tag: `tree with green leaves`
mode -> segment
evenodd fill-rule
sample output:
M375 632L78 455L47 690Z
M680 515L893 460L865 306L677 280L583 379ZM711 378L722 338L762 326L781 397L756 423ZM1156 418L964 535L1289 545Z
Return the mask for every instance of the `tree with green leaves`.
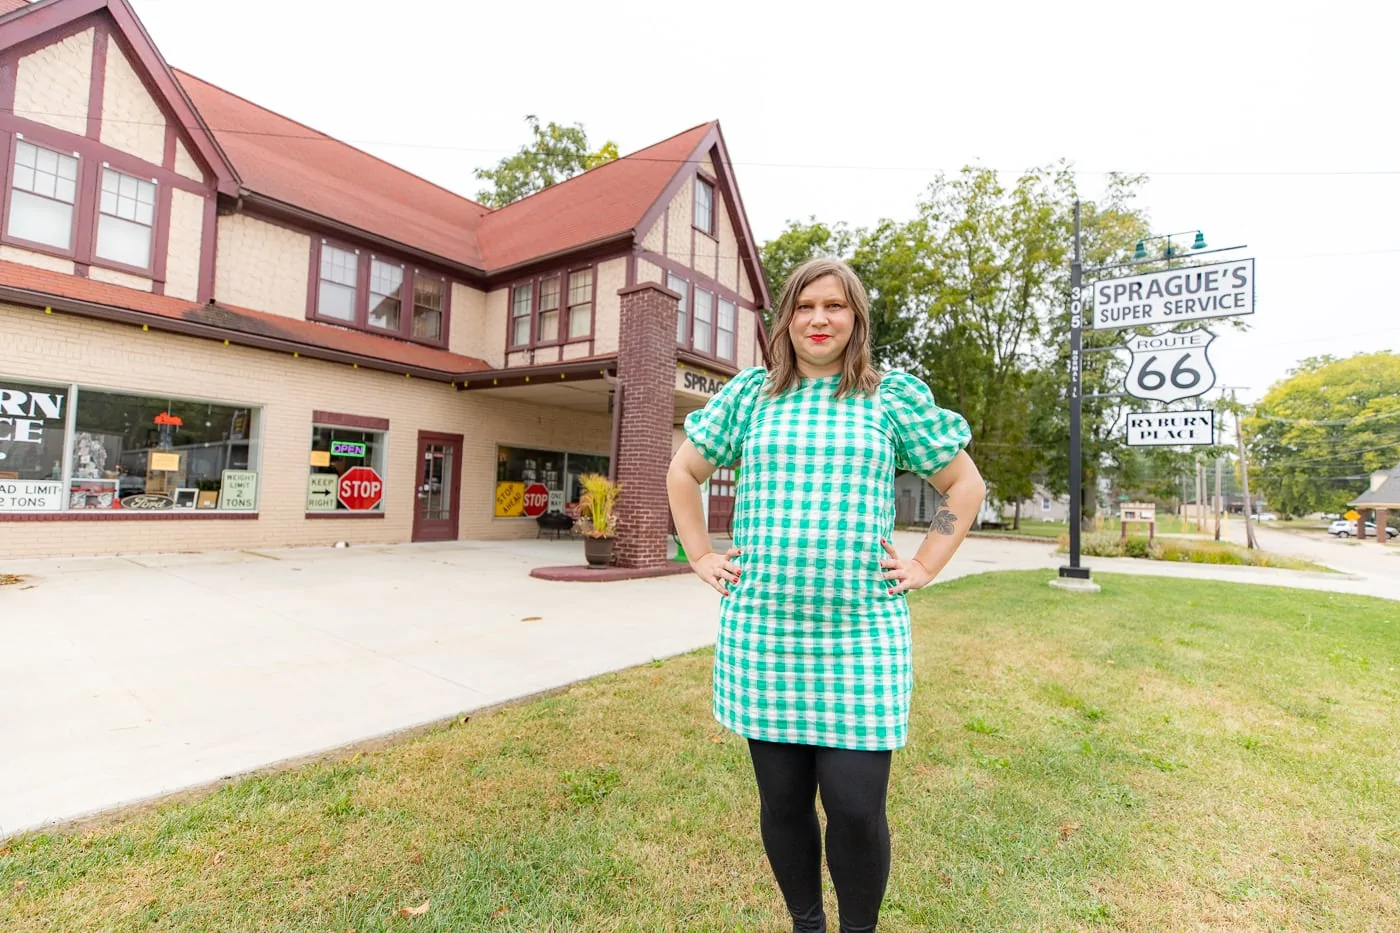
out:
M1304 515L1314 512L1339 512L1366 487L1370 472L1391 469L1400 461L1400 354L1387 351L1356 355L1342 361L1329 356L1306 359L1270 389L1243 421L1252 479L1271 507L1288 515Z
M516 153L500 160L495 168L475 170L475 177L491 184L477 193L477 200L488 207L499 208L619 157L616 142L606 141L599 149L590 151L586 133L581 123L565 126L552 121L543 127L535 115L527 115L526 120L533 138Z

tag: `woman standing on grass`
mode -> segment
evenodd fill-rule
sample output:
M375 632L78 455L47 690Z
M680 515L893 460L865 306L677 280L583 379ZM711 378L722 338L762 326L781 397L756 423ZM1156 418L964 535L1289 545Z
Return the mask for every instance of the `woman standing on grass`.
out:
M686 418L687 439L671 463L667 484L676 527L695 573L724 596L715 654L713 710L720 724L748 739L760 797L760 827L764 848L798 933L827 930L821 891L821 836L814 800L819 788L827 819L826 854L839 905L841 933L874 931L889 874L889 835L885 809L892 750L905 745L913 680L909 608L904 594L931 582L961 543L985 496L984 483L964 449L970 436L965 419L938 406L924 382L904 372L876 373L870 359L868 298L854 272L838 259L815 259L795 269L782 290L770 343L771 372L749 368L731 380L707 406ZM894 523L894 479L897 468L923 475L942 496L931 530L912 558L899 557L890 541ZM716 468L742 461L733 528L735 546L723 556L711 550L698 489Z

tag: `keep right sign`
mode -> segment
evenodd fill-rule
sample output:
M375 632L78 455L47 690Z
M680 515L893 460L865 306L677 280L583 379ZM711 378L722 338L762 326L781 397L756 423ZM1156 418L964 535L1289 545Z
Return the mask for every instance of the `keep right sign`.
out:
M1092 289L1092 328L1099 330L1154 325L1172 325L1190 321L1252 314L1254 310L1254 262L1252 258L1231 262L1180 268L1098 281Z

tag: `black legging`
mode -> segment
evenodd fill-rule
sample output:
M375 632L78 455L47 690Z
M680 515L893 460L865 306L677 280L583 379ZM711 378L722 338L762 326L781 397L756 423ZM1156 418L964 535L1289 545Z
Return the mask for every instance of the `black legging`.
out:
M841 933L869 933L875 929L889 874L890 840L885 809L891 758L890 751L861 751L750 740L749 744L760 795L760 826L764 847L798 933L826 930L821 891L821 836L814 800L819 787L827 819L826 854L839 905Z

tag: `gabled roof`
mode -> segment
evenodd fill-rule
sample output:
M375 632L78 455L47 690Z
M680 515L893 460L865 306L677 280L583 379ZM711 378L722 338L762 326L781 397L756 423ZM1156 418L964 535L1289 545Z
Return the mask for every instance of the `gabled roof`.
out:
M507 269L525 262L634 231L646 213L662 195L673 178L682 170L717 124L712 122L696 126L661 142L554 185L488 214L479 232L489 270Z
M34 3L18 3L13 0L0 0L5 6L0 8L0 50L5 50L53 32L91 15L105 10L115 28L114 35L128 46L134 57L132 65L143 72L155 91L155 99L167 117L181 130L199 158L213 174L218 190L227 194L237 193L237 181L226 160L176 80L169 66L153 43L126 0L40 0Z
M244 188L368 232L375 233L458 264L482 271L483 262L477 239L478 224L488 209L356 148L179 70L177 77L238 172Z
M65 308L90 316L147 325L154 329L227 340L234 344L294 352L307 357L346 362L397 373L407 372L447 380L491 368L482 360L400 340L251 310L224 304L201 304L0 260L0 300L17 302L29 306Z
M1351 503L1353 505L1392 508L1400 508L1400 464L1388 472L1387 478L1380 486L1364 493Z

